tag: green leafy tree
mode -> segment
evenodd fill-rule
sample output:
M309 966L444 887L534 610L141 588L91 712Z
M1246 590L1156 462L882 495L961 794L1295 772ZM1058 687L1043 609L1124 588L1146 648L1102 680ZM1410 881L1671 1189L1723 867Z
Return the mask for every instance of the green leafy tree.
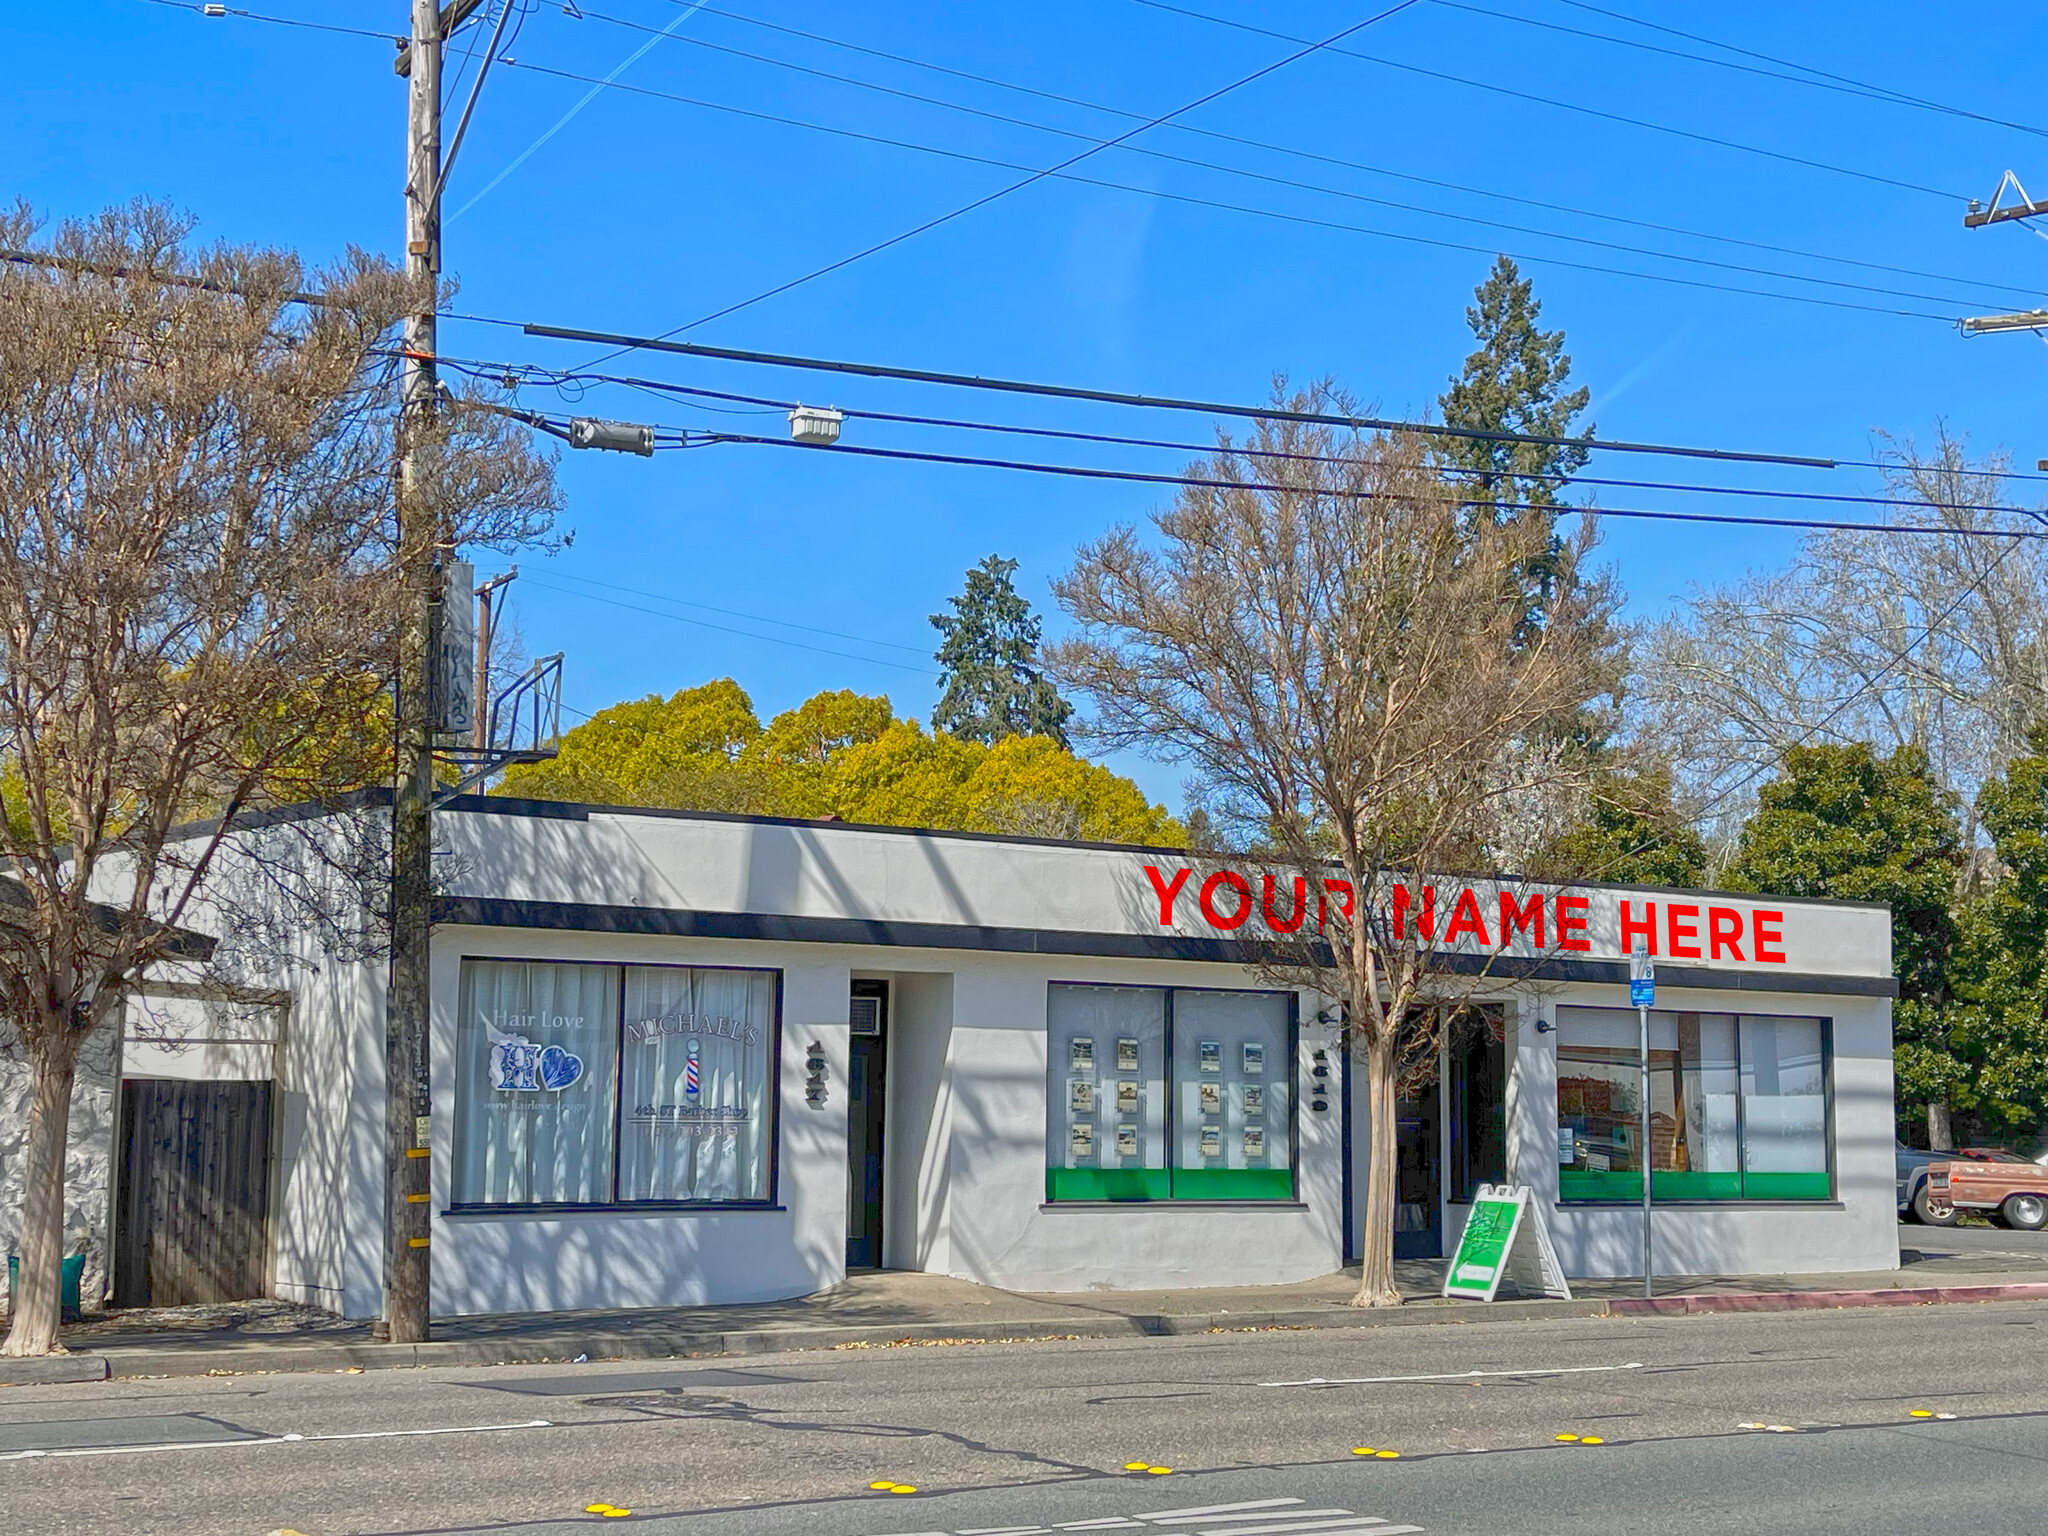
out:
M1791 896L1882 902L1891 906L1894 965L1901 995L1894 1011L1895 1073L1900 1104L1925 1106L1932 1138L1945 1140L1950 1098L1969 1073L1954 1049L1958 1015L1950 984L1961 934L1955 897L1966 856L1959 830L1959 804L1934 778L1924 750L1909 743L1880 759L1867 744L1798 746L1785 754L1782 776L1761 791L1758 810L1744 826L1729 874L1731 888Z
M1182 846L1186 830L1128 779L1083 760L1049 736L1012 734L989 744L926 730L918 721L895 718L889 698L840 690L821 693L761 726L749 696L729 678L674 693L615 705L563 735L555 760L508 769L498 793L514 796L786 816L1161 846Z
M1554 525L1565 482L1586 463L1592 428L1575 425L1591 398L1586 387L1568 388L1571 366L1563 331L1540 329L1541 305L1511 259L1499 255L1465 315L1478 344L1438 402L1445 425L1475 431L1569 440L1548 444L1459 437L1442 439L1441 458L1476 503L1471 515L1498 523L1534 516ZM1562 565L1562 548L1553 532L1545 552L1528 562L1522 574L1528 589L1529 625L1540 625L1553 600Z
M943 637L935 657L942 667L942 693L932 717L933 729L990 746L1008 736L1045 736L1064 748L1069 745L1065 727L1073 709L1038 669L1041 623L1012 583L1018 562L991 555L967 572L965 593L948 600L953 612L929 620Z
M1653 771L1631 775L1604 773L1595 779L1583 817L1552 842L1533 873L1553 874L1562 880L1693 889L1705 879L1708 852L1700 834L1675 810L1669 773Z
M1964 907L1954 977L1955 1001L1942 1051L1928 1051L1914 1063L1929 1092L1938 1090L1974 1139L2003 1140L2039 1130L2048 1114L2048 728L2037 726L2029 735L2029 751L2011 761L2003 775L1985 784L1978 801L1981 823L1992 838L2000 871L1997 879Z

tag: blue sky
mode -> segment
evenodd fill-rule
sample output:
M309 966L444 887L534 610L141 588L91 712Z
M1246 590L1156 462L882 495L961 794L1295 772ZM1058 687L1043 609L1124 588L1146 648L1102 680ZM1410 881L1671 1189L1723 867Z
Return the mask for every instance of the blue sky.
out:
M2026 127L2009 127L1707 65L1554 30L1571 27L1694 52L1712 51L1558 0L1422 1L1346 43L1392 64L1317 54L1191 113L1187 125L1324 160L1159 128L1076 169L1112 187L1050 179L832 275L688 333L715 344L1225 400L1261 399L1274 376L1332 376L1390 416L1426 411L1471 344L1462 311L1493 250L1944 317L2040 305L2048 252L2025 226L1966 232L1960 214L2010 166L2048 198L2048 119L2031 63L2048 43L2048 16L2033 7L1822 3L1613 9ZM1132 0L1013 7L729 0L600 0L579 15L537 4L486 89L448 192L447 261L465 313L629 332L666 331L900 232L1018 178L984 161L1043 168L1104 137L1133 121L773 30L787 28L1145 116L1169 111L1292 51L1290 44ZM581 709L731 674L769 715L826 686L888 692L901 711L927 714L934 696L926 621L983 554L1014 556L1034 603L1080 542L1158 505L1156 489L728 446L656 456L564 455L569 552L524 560L514 605L530 650L569 652L569 703ZM324 259L351 243L398 255L404 91L387 41L130 0L79 0L0 16L11 87L0 109L10 191L57 217L144 195L189 208L207 237L288 244ZM1869 459L1879 431L1929 438L1938 421L2028 468L2047 453L2048 348L2029 334L1964 340L1949 324L1529 262L1548 323L1563 327L1602 436ZM831 404L1204 441L1204 420L643 356L611 366L704 387ZM1660 613L1688 586L1784 559L1786 534L1607 520L1604 544L1639 616ZM1173 471L1185 456L858 423L848 441ZM1630 476L1868 493L1867 471L1711 471L1679 461L1604 456L1598 471ZM1185 10L1305 37L1325 37L1381 6L1176 0ZM622 389L597 390L573 409L664 424L780 433L778 416L729 416ZM450 355L568 365L593 353L495 326L449 323ZM403 0L270 0L263 13L374 31L405 29ZM1908 277L1508 202L1505 195L1934 275ZM618 81L733 111L608 88L533 150L586 92L664 30ZM1913 293L1911 299L1683 263L1682 255ZM794 65L1042 125L1007 123L800 72ZM1608 489L1610 505L1708 506L1710 498ZM1180 804L1175 769L1124 761L1155 796ZM1170 154L1336 190L1284 186L1175 161ZM1541 104L1418 72L1490 83L1582 109ZM927 147L921 151L818 131L822 126ZM1562 234L1668 254L1603 251Z

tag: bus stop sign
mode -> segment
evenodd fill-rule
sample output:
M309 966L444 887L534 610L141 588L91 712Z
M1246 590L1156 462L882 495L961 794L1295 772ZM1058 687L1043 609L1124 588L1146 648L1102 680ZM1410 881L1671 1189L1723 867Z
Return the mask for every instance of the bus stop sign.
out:
M1642 938L1634 940L1630 961L1630 1006L1645 1008L1654 1006L1655 990L1654 963Z

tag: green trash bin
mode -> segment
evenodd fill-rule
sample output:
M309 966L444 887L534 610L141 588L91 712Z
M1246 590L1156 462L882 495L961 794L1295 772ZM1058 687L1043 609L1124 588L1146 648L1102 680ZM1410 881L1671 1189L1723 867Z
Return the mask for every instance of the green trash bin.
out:
M81 1314L81 1292L85 1258L83 1254L67 1255L62 1261L60 1292L61 1317L64 1322L77 1322ZM18 1283L19 1257L11 1254L8 1259L8 1299L10 1316L15 1308Z

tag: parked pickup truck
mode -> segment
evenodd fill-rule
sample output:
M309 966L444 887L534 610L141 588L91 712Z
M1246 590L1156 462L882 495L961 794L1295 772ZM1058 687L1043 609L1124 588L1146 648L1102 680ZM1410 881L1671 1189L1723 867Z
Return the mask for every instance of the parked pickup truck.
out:
M1930 1211L1938 1213L1977 1210L1989 1213L1993 1223L2030 1232L2048 1226L2048 1167L2005 1154L1996 1160L1949 1161L1928 1167L1923 1196Z

